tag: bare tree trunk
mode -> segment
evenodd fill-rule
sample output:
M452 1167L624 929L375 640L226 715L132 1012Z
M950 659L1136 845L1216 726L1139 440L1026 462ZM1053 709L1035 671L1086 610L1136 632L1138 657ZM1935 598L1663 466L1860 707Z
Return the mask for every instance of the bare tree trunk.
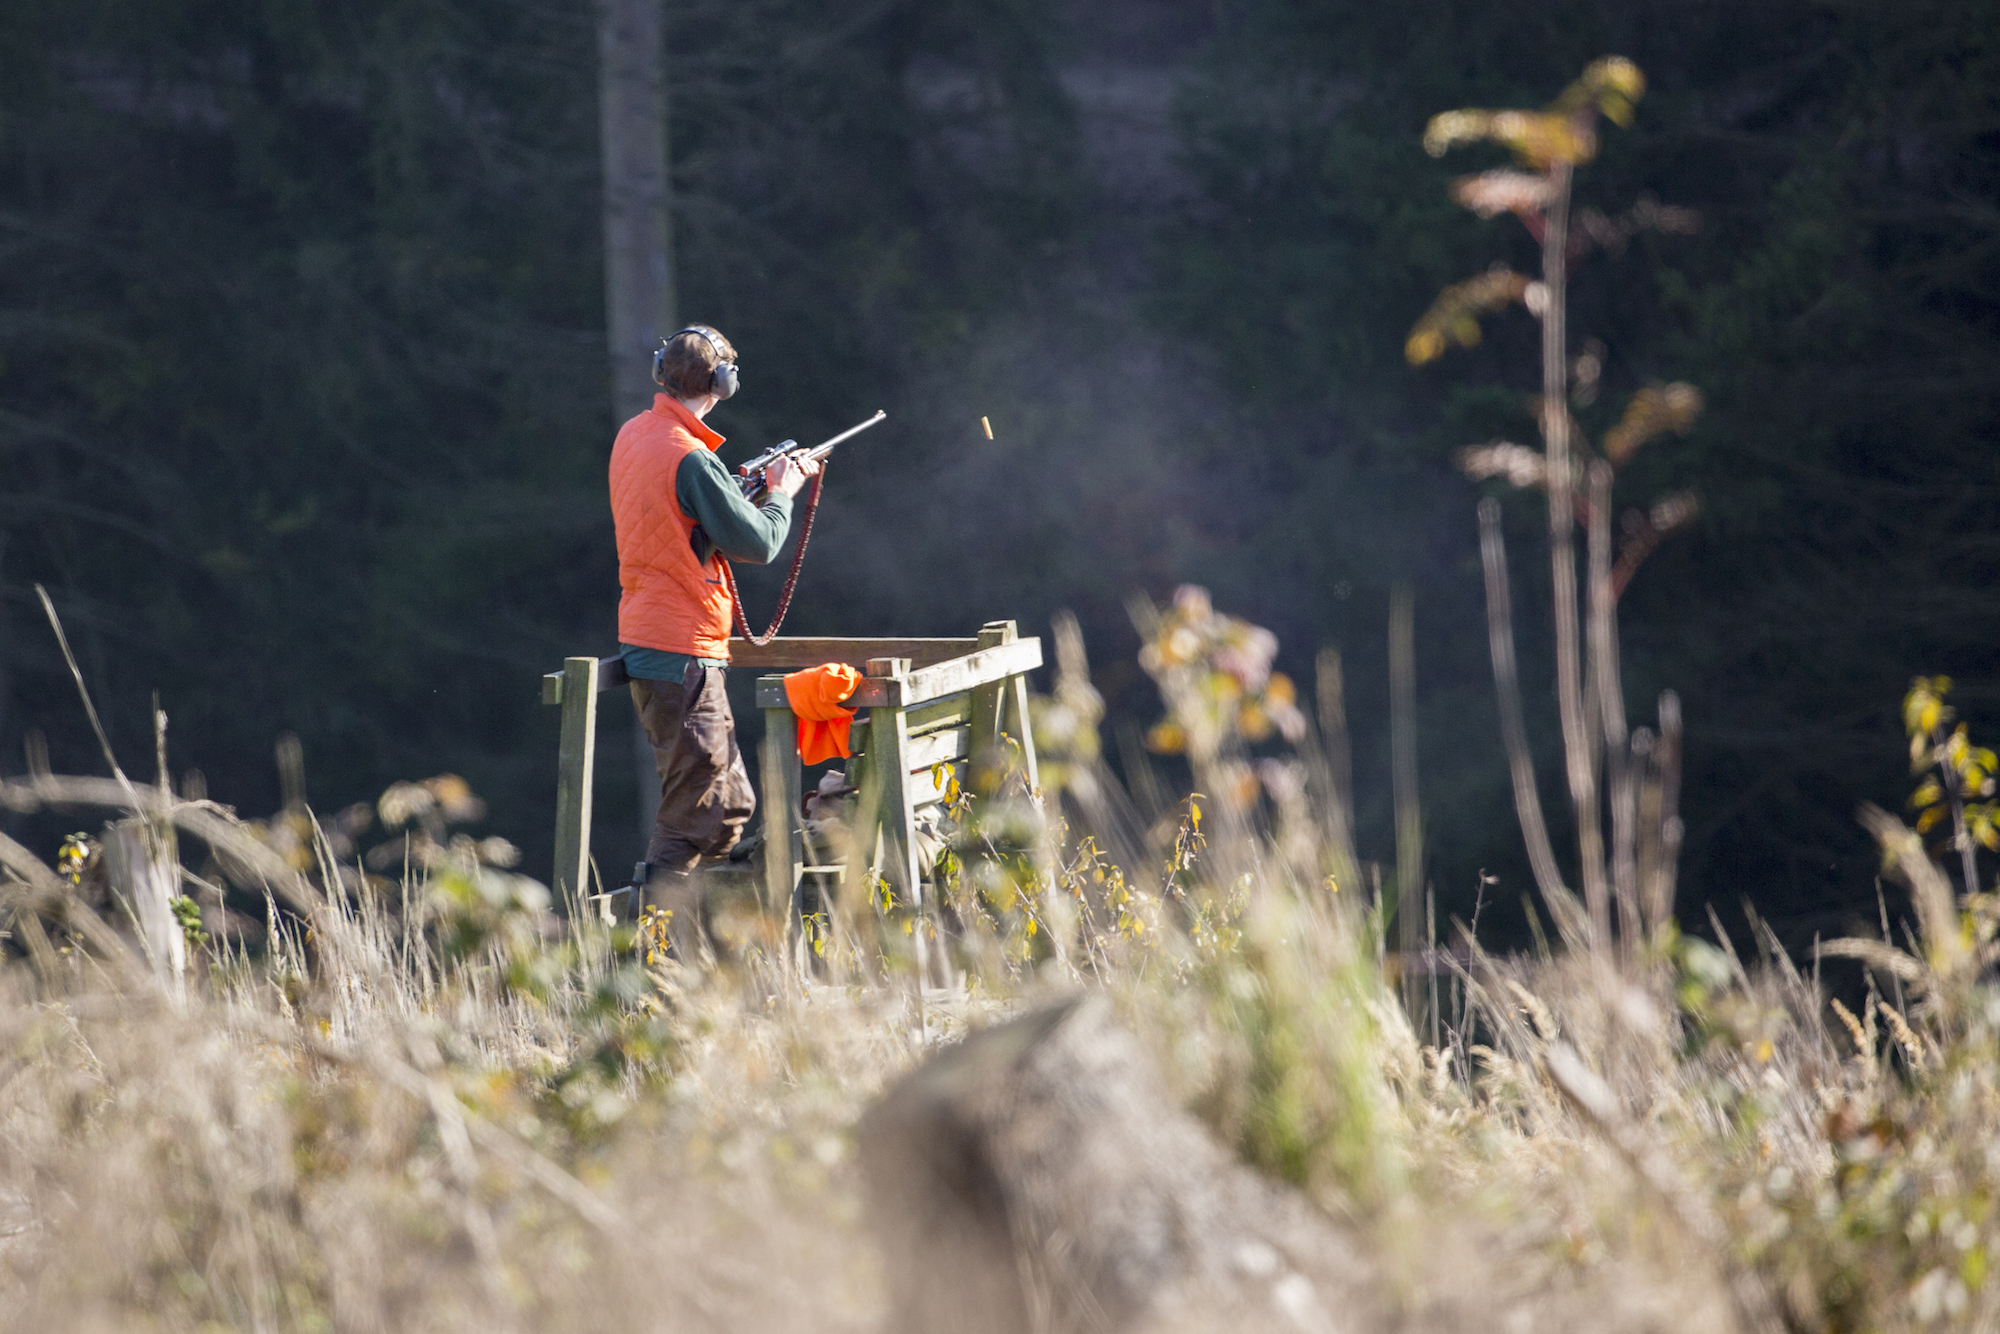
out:
M673 330L674 317L662 11L662 0L598 0L600 110L607 329L615 411L620 421L645 410L651 403L650 357L660 338Z
M1566 300L1566 245L1571 169L1563 164L1555 169L1556 194L1544 213L1543 256L1545 307L1542 313L1544 378L1542 416L1547 462L1559 709L1565 745L1566 770L1577 822L1581 878L1593 932L1599 944L1609 939L1609 907L1592 735L1595 729L1584 706L1574 525L1574 472L1567 405Z
M649 408L655 388L650 379L651 352L676 325L671 236L671 211L662 0L597 0L607 337L615 420L620 423ZM635 710L633 759L636 772L641 849L650 837L660 796L653 754Z

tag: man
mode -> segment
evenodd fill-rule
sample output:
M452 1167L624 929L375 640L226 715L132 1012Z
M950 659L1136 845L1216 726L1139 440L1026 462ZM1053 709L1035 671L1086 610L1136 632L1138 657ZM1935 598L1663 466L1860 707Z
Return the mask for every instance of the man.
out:
M819 466L784 458L766 470L767 499L753 506L714 452L725 441L702 420L739 386L735 349L709 326L691 326L666 339L655 355L654 378L662 388L651 409L624 423L613 446L608 475L620 568L619 639L634 702L654 754L661 785L658 816L634 884L640 903L670 910L669 928L677 954L689 961L701 937L701 895L691 876L702 857L720 857L736 845L755 806L724 686L734 610L719 559L765 565L777 556L790 530L792 499Z

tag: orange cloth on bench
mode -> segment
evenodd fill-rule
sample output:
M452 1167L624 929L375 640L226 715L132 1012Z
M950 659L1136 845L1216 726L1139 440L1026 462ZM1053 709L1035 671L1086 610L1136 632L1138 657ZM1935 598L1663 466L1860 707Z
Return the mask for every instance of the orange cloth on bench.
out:
M856 710L841 704L861 685L862 675L855 667L840 663L828 663L785 675L784 680L787 699L797 720L797 739L801 762L807 765L850 755L850 724Z

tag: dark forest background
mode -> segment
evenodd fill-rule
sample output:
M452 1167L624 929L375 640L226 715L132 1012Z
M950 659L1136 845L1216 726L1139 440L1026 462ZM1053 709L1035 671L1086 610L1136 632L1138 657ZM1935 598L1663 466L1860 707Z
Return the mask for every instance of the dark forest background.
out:
M1692 435L1656 442L1620 480L1640 500L1685 485L1703 498L1701 523L1651 559L1622 605L1635 722L1664 685L1683 693L1689 735L1682 918L1752 900L1796 942L1875 914L1874 855L1851 817L1862 798L1898 805L1907 787L1897 704L1914 673L1950 673L1974 727L2000 714L2000 7L1968 0L1561 0L1371 4L1198 0L678 0L667 7L678 313L721 326L742 350L745 392L714 415L732 461L779 438L817 439L883 406L891 420L837 458L790 631L959 635L1005 615L1037 634L1062 607L1080 615L1118 737L1155 716L1123 601L1191 579L1282 638L1281 665L1305 680L1322 645L1346 657L1364 857L1389 858L1386 638L1389 589L1415 586L1423 805L1440 910L1464 912L1485 869L1504 909L1528 888L1491 698L1471 485L1449 463L1461 444L1533 436L1534 328L1525 314L1494 320L1481 347L1411 370L1402 341L1438 288L1501 260L1532 268L1526 233L1458 211L1444 187L1473 160L1431 161L1418 145L1428 115L1462 105L1540 105L1601 53L1629 55L1651 79L1634 128L1610 133L1578 199L1614 212L1645 193L1701 212L1699 233L1643 236L1577 273L1571 330L1606 347L1596 429L1644 382L1690 380L1711 405ZM603 473L614 423L603 336L594 26L589 5L527 0L12 0L0 10L0 772L18 773L39 733L58 772L103 767L32 585L51 590L124 764L151 772L153 691L168 714L174 775L255 816L281 800L276 738L302 739L308 797L323 810L371 798L393 779L462 772L546 875L557 719L536 701L540 673L614 643L616 575ZM1540 500L1507 500L1545 804L1559 808ZM608 871L630 864L637 838L628 705L607 705L596 851ZM769 610L776 576L744 579L754 616ZM51 852L58 823L6 826Z

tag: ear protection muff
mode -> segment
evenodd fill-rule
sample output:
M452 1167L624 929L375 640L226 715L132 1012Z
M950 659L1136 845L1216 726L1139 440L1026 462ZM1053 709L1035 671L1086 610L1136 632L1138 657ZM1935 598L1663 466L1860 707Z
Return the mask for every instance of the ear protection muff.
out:
M740 376L735 361L721 360L714 368L709 389L720 401L732 397L740 387ZM707 341L720 357L721 349L706 331L698 327L685 328L662 340L653 357L653 377L656 383L665 388L665 355L671 340L685 334L694 334Z

